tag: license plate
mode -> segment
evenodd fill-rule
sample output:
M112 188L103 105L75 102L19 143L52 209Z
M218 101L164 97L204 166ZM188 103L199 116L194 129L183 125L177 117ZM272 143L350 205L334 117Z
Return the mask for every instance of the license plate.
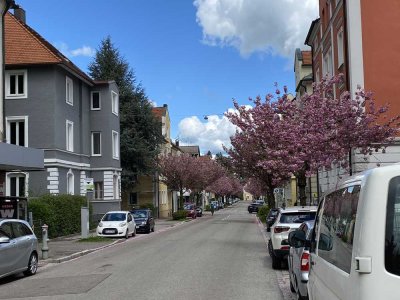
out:
M110 233L110 234L114 233L114 230L106 230L105 233Z

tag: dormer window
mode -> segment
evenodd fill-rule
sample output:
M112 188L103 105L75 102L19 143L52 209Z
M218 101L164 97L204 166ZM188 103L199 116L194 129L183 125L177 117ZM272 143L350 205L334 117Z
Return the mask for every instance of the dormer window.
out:
M11 70L5 72L6 88L6 99L10 99L27 98L27 70Z
M66 78L66 103L72 106L73 106L73 82L71 78L67 77Z

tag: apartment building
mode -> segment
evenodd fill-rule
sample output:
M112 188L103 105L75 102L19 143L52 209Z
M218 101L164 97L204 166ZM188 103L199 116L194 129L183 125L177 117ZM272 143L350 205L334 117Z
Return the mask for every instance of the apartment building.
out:
M313 21L308 32L305 43L311 47L314 81L318 82L323 76L333 76L341 73L344 74L344 82L336 87L334 91L337 97L344 91L349 91L354 95L358 85L374 93L375 102L379 105L390 104L389 116L400 115L400 103L397 99L397 83L400 79L400 40L394 37L393 33L400 32L400 8L398 0L319 0L319 18ZM386 148L386 153L375 153L366 159L354 148L350 154L352 174L380 165L394 164L400 161L400 145L398 141ZM329 172L320 172L319 176L321 193L335 186L337 181L340 177L349 175L348 171L337 168Z
M93 178L95 187L93 203L94 213L100 214L112 209L120 209L120 178L121 174L119 144L119 107L118 88L114 81L94 81L27 24L24 9L18 8L14 12L5 14L5 122L7 143L24 147L43 149L45 170L34 172L13 171L5 173L6 193L12 196L36 196L47 193L85 195L85 178Z

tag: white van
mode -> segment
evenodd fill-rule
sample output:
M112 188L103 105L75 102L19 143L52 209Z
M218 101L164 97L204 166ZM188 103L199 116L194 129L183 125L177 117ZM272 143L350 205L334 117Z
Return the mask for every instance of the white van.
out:
M331 300L335 299L348 300L366 300L373 299L400 300L400 164L372 169L348 179L338 186L336 190L329 193L322 199L318 209L311 244L310 269L308 287L309 300Z

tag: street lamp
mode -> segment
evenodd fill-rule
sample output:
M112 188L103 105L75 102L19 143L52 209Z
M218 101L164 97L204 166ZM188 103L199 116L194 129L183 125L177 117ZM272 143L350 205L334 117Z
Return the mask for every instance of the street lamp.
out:
M5 125L4 101L4 76L5 60L4 41L4 37L5 33L4 28L4 17L10 7L15 6L15 0L0 0L0 11L1 15L0 26L0 65L1 69L0 74L0 142L3 142L5 139L5 131L4 133Z

